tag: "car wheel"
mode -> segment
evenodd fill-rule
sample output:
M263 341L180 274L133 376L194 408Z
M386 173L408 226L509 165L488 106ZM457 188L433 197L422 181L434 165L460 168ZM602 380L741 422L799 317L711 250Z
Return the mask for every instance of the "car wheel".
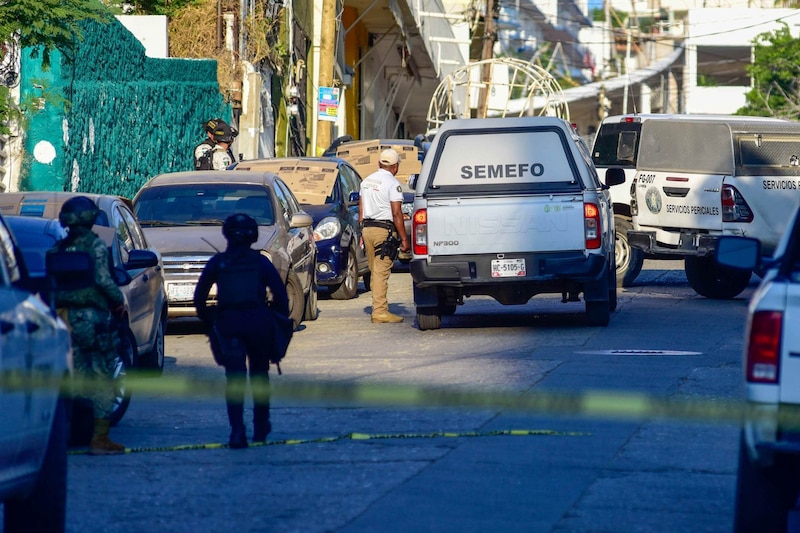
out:
M592 326L606 326L610 323L611 306L609 301L606 300L602 301L585 301L585 307L588 323Z
M358 282L358 266L355 251L351 248L348 249L347 263L345 269L343 281L339 284L331 287L330 294L331 298L337 300L348 300L354 298L357 292Z
M318 289L315 272L311 274L312 279L308 294L305 299L304 320L314 321L319 317L318 301Z
M114 395L112 409L109 418L112 425L116 425L123 417L126 412L131 400L131 389L127 381L127 374L131 366L131 361L135 360L137 351L135 338L130 330L126 325L119 330L120 340L120 345L113 374L114 390Z
M67 481L67 448L68 428L66 408L63 399L59 399L57 404L44 458L36 483L31 491L26 497L7 500L4 505L4 531L9 533L27 531L65 531Z
M143 366L152 371L153 375L158 376L162 374L164 365L165 351L165 340L166 318L166 312L159 319L157 324L153 348L151 351L143 355L140 359L142 360Z
M424 314L418 313L416 316L418 326L420 330L424 330L441 329L441 316L436 314Z
M740 294L748 286L752 272L743 270L724 267L715 262L713 258L686 256L685 261L685 272L690 285L699 295L712 299L731 299Z
M794 457L776 455L772 466L765 466L750 457L743 434L740 440L734 516L734 532L745 533L767 531L787 531L788 512L794 507L798 495L797 462Z
M289 318L293 320L295 327L299 326L303 318L305 310L305 297L300 280L294 272L290 269L287 279L286 286L289 304Z
M615 215L615 234L616 278L618 286L627 287L631 286L641 271L645 257L644 250L630 246L627 234L633 227L631 221L626 217Z

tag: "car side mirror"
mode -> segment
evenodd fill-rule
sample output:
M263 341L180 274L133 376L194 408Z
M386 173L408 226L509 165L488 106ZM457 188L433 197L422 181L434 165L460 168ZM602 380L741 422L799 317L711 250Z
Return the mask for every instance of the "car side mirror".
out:
M714 257L716 262L721 265L733 268L745 270L756 270L759 264L761 244L759 240L748 237L723 236L718 239Z
M294 214L291 218L290 223L290 228L297 228L308 227L313 225L313 220L311 216L304 212Z
M418 174L410 174L408 178L408 187L415 190L418 179Z
M158 256L153 252L149 250L137 250L129 250L127 262L124 265L125 270L131 270L158 266Z
M621 184L625 182L625 173L624 169L617 167L611 167L606 170L605 181L606 185L610 187L612 186Z
M348 205L350 206L358 204L360 200L360 194L358 191L354 191L350 193L348 201Z

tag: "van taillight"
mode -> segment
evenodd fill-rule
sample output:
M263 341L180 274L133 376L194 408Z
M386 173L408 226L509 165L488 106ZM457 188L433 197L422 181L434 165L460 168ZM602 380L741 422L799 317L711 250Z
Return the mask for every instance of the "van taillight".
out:
M753 221L753 213L749 206L737 189L731 185L727 184L722 186L721 193L722 217L723 222L743 222L748 223Z
M600 222L600 212L598 207L596 204L586 203L584 205L585 229L585 240L587 249L596 249L601 247L601 234L602 230Z
M777 383L779 374L782 325L782 313L778 311L758 311L753 314L750 326L750 331L745 364L747 381L759 383Z
M415 212L412 219L413 249L413 253L416 255L427 255L428 251L427 238L427 209L420 209Z

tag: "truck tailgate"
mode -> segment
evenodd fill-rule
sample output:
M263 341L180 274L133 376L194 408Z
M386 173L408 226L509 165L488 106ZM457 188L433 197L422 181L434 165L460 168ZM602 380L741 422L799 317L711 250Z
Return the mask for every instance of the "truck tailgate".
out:
M637 201L639 202L638 223L642 226L671 227L676 228L715 230L722 230L722 219L720 190L723 183L723 175L691 174L664 171L655 173L650 171L639 171L637 175Z
M432 256L443 255L498 253L535 252L581 250L585 248L583 195L571 193L563 195L511 196L492 198L441 198L429 199L427 203L427 220L428 254Z
M796 327L800 320L800 283L785 283L786 293L785 313L783 319L783 329L780 368L780 403L800 404L800 364L800 328Z

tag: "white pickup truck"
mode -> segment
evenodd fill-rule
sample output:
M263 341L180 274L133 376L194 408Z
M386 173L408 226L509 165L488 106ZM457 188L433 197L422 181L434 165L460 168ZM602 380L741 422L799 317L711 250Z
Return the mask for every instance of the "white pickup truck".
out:
M504 305L525 304L538 293L559 293L563 302L579 302L582 293L589 324L606 326L616 305L616 277L614 249L614 224L608 186L623 181L624 172L610 173L608 185L601 185L587 148L570 124L554 116L492 119L462 119L446 121L433 140L418 177L410 181L415 190L411 240L413 256L410 264L418 326L422 330L440 328L442 316L451 315L467 296L488 295Z
M648 253L684 258L687 280L697 293L708 298L723 299L733 298L742 292L750 281L752 272L727 268L715 263L713 256L717 241L722 235L746 236L758 239L765 255L773 252L798 202L800 183L800 123L760 117L721 116L713 118L673 118L669 120L650 120L643 123L631 203L633 230L628 232L628 243Z
M800 359L800 331L796 327L800 318L800 211L796 210L772 258L762 258L761 242L756 239L741 237L724 237L719 240L715 258L725 266L739 268L748 273L754 269L764 275L762 281L749 302L744 342L744 354L742 367L746 405L740 440L739 461L736 489L734 532L738 533L769 531L796 531L796 527L787 527L792 521L790 514L797 516L797 501L800 494Z

